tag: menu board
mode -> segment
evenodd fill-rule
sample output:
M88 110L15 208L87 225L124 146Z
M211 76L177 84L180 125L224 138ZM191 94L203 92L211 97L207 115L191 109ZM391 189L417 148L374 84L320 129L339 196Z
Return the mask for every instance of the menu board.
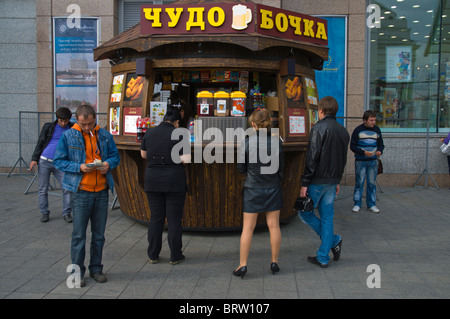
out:
M157 102L153 101L151 102L150 103L150 112L151 126L158 126L163 120L165 113L166 115L167 109L167 102Z
M123 84L124 74L122 74L114 76L112 85L111 96L110 102L120 102L122 98L122 94Z
M137 128L136 123L137 119L141 118L142 114L142 108L140 107L124 107L124 117L123 134L126 135L136 135L137 133Z
M305 119L306 110L302 108L300 109L295 109L290 108L288 109L289 123L289 136L305 135L306 133L306 117Z

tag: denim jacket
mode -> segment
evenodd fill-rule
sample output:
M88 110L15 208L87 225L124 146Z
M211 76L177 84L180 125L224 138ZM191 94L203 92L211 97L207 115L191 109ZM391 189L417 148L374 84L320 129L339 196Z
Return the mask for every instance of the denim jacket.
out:
M72 192L77 192L79 186L83 176L83 172L80 171L80 166L85 163L86 158L85 145L84 139L81 132L74 129L69 129L64 133L59 142L56 150L53 165L58 169L64 172L63 184L63 188ZM110 168L106 175L107 183L109 188L113 193L114 185L114 181L111 172L111 170L117 167L120 162L120 157L112 136L109 132L104 129L99 129L98 134L99 145L101 150L102 161L108 161Z

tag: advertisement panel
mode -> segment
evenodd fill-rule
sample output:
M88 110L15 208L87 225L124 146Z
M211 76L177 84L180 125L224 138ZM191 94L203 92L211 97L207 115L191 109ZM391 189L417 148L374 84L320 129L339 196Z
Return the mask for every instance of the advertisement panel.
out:
M93 57L93 49L98 46L98 29L99 19L95 17L84 18L80 18L80 23L78 27L68 24L68 17L53 17L54 57L54 101L55 111L59 108L64 106L70 108L73 114L75 113L76 107L83 103L91 104L98 111L97 103L98 99L98 66Z
M319 100L326 96L332 96L337 100L339 107L337 117L342 117L346 116L346 89L347 51L347 16L322 16L322 18L328 21L328 28L329 42L328 40L329 53L328 60L324 62L323 69L320 71L315 71L316 82L318 91L318 95ZM337 120L344 126L344 119L341 118Z
M412 46L386 46L386 82L390 83L395 82L410 82L412 78L411 76L412 64L411 66L412 58Z

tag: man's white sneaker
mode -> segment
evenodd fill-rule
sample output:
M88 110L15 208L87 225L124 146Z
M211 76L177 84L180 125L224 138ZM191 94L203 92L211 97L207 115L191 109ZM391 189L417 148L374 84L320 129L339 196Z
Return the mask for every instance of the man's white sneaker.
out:
M373 206L368 209L368 210L374 213L378 213L381 211L375 206Z
M359 212L360 208L360 207L356 205L352 208L352 212L357 213Z

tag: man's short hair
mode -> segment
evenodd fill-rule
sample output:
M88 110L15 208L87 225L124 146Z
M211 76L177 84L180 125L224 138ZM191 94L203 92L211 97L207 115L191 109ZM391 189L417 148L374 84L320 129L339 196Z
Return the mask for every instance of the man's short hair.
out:
M59 119L64 120L68 120L72 117L72 113L70 109L66 107L61 107L57 109L56 114L56 118Z
M338 110L338 103L335 98L334 98L331 96L326 96L319 101L318 108L320 110L322 110L324 115L330 115L335 116Z
M81 116L86 119L91 115L94 117L92 118L96 118L96 112L94 108L91 105L87 104L83 104L79 106L78 105L76 112L76 119L79 119L80 115Z
M366 121L370 118L368 117L375 117L376 119L376 113L372 110L368 110L364 112L363 115L363 120Z

